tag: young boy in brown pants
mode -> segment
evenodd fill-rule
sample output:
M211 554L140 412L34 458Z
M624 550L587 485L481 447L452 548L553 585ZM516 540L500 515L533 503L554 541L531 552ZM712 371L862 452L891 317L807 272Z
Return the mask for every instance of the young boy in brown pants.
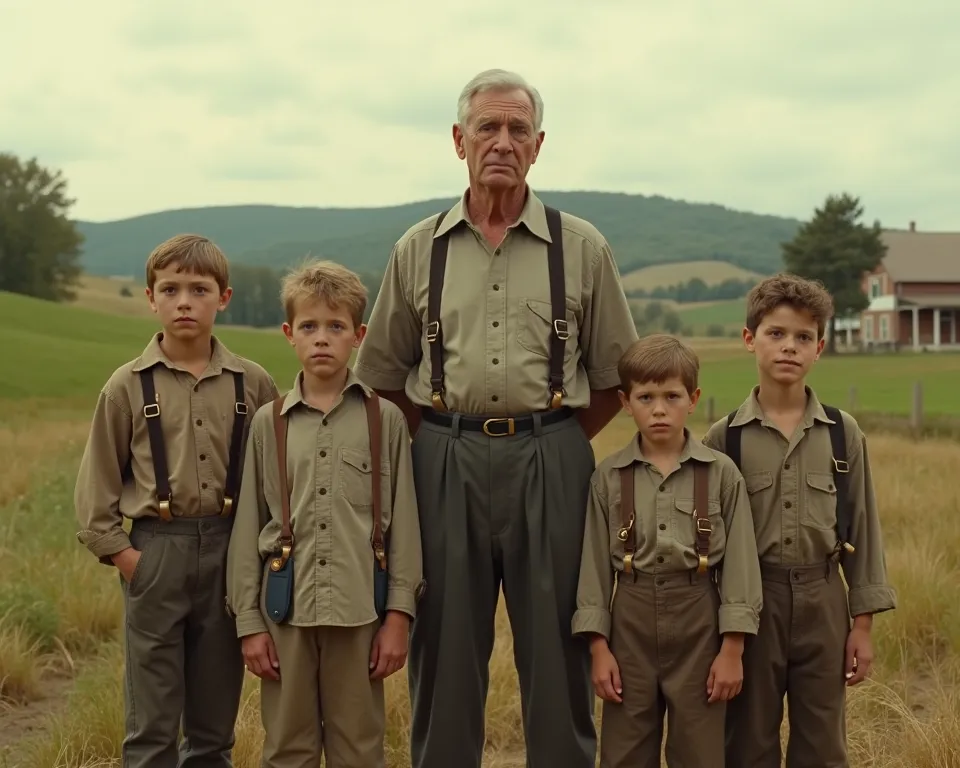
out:
M126 735L121 749L124 768L231 767L231 752L243 678L242 659L233 621L225 611L224 566L239 484L248 414L278 395L273 380L262 367L230 352L212 333L216 314L227 306L230 296L228 262L218 247L202 236L179 235L164 242L151 253L146 264L146 294L163 327L139 357L115 370L99 394L76 485L75 504L80 527L78 538L103 563L117 567L124 594ZM133 520L129 534L123 527L124 518ZM178 755L178 737L182 725L183 739Z
M593 684L603 703L599 764L604 768L660 768L664 713L668 720L665 750L668 766L723 768L725 704L738 694L743 679L741 657L745 637L757 631L762 600L754 531L743 479L729 457L705 447L691 436L685 425L700 396L697 356L676 338L652 334L631 345L619 363L621 401L638 429L627 445L601 462L592 476L573 633L590 636Z
M405 665L408 635L421 583L421 543L408 431L400 408L376 396L348 367L351 355L363 340L366 291L357 275L338 265L322 261L289 274L281 289L287 320L283 328L302 365L290 392L254 414L245 462L245 480L228 556L228 592L248 668L261 678L261 707L265 736L262 765L272 768L318 767L323 753L328 768L383 768L385 721L383 680Z
M757 284L748 295L744 342L756 359L760 381L737 411L713 425L704 439L705 445L729 454L742 469L750 497L763 583L764 609L758 634L747 642L744 656L745 678L743 691L728 711L727 764L739 768L778 768L781 764L780 730L786 694L789 714L788 768L839 768L848 766L845 730L845 687L857 684L868 675L873 655L871 637L872 615L895 608L895 593L888 583L880 527L865 438L853 416L821 403L805 379L823 350L825 326L833 311L832 299L819 283L790 275L776 275ZM841 579L841 566L850 594Z

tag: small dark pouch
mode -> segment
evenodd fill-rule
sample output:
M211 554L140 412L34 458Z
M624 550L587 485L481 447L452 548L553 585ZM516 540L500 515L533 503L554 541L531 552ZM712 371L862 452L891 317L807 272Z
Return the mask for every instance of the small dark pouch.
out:
M283 623L288 615L292 602L293 584L294 578L293 569L294 561L292 553L278 570L269 569L267 579L265 601L265 606L268 617L277 624ZM280 562L278 557L272 562Z

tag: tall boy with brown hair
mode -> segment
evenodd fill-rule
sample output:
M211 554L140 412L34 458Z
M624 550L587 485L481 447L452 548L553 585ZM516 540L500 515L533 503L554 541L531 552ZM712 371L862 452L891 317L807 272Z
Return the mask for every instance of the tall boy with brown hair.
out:
M758 635L746 644L744 689L728 712L727 763L742 768L773 768L781 764L780 732L785 694L788 700L790 734L786 758L787 768L847 766L845 727L845 687L857 684L868 675L873 656L871 637L872 615L895 608L895 594L887 579L880 525L865 438L853 416L821 403L805 379L823 350L825 328L833 310L832 299L820 283L783 273L758 283L748 294L744 343L756 359L759 381L739 409L713 425L704 439L705 445L729 454L742 469L750 497L763 580L764 610ZM841 566L849 593L840 577Z
M260 365L233 354L212 334L216 313L225 309L231 296L228 262L219 248L207 238L190 234L172 237L153 250L146 262L146 295L162 326L139 357L115 370L100 392L76 483L75 504L80 527L78 539L104 564L118 568L124 596L126 734L122 749L123 766L131 768L229 767L243 676L242 659L233 621L225 612L224 565L239 485L247 416L278 393L272 379ZM129 534L123 527L124 519L132 520ZM182 725L183 739L178 755L178 736Z
M408 430L400 408L378 396L349 369L350 356L363 340L366 290L356 274L331 262L319 262L288 274L281 292L287 319L283 329L302 366L289 393L254 414L246 456L244 484L228 557L228 592L248 668L261 678L261 707L265 736L262 764L275 768L317 766L323 753L330 768L383 768L385 719L383 680L403 667L406 659L408 634L421 582L421 542Z
M729 457L701 445L685 426L699 399L697 355L680 341L667 335L650 335L633 344L619 361L620 399L638 429L628 444L599 463L591 481L573 633L590 636L593 684L603 701L600 759L601 768L659 768L665 712L668 719L666 757L668 766L723 766L725 704L738 694L743 679L741 657L745 637L756 633L762 604L759 569L749 505L742 477Z

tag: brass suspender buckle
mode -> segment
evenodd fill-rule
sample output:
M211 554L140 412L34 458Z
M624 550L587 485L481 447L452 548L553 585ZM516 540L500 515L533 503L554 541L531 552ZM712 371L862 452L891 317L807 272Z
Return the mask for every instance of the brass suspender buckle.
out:
M280 556L273 559L270 565L271 570L275 572L281 570L284 566L289 558L292 550L292 543L282 545Z
M166 499L158 499L159 514L162 520L167 521L171 520L171 514L170 509L171 497Z
M699 555L698 560L698 573L705 573L708 568L708 559L706 555Z
M560 408L562 404L563 395L563 391L552 391L551 395L551 399L550 406L553 411Z
M435 391L431 393L431 401L434 409L438 411L446 411L447 409L445 404L442 398L442 394Z
M223 507L220 516L223 517L227 517L231 512L233 503L233 499L229 496L225 496L223 502Z
M709 519L705 518L696 517L696 530L698 534L712 534L712 525Z
M626 574L632 574L632 557L633 557L631 553L626 553L623 558L623 572Z
M621 527L618 532L618 539L624 542L627 540L630 531L633 526L634 522L634 518L632 516L628 524L628 525Z

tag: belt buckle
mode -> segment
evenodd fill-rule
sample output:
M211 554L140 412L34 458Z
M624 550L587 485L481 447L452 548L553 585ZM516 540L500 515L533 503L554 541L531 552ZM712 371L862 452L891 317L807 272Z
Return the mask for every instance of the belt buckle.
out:
M482 429L483 433L491 437L511 436L515 434L515 423L513 417L500 417L487 419L483 422ZM507 431L503 432L494 432L490 430L490 425L507 423Z

